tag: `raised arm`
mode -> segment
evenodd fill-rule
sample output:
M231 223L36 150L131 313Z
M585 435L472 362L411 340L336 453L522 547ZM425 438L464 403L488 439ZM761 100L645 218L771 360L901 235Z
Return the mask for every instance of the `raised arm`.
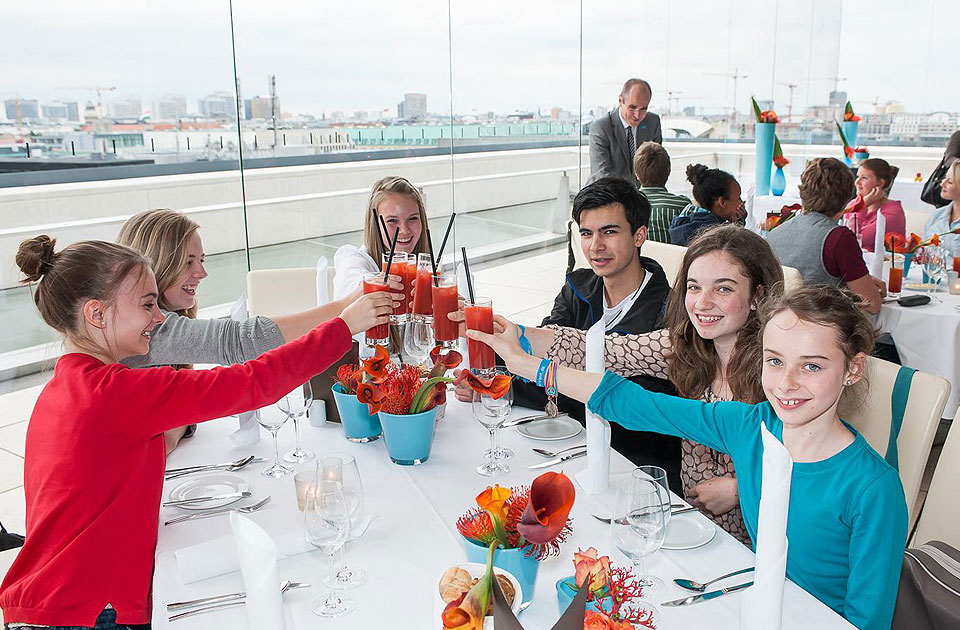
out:
M627 335L606 335L605 340L605 369L627 377L645 375L668 380L666 359L664 355L670 347L668 330L662 329L650 333ZM527 337L531 342L531 348L534 354L556 361L560 365L580 369L585 369L586 343L586 331L570 328L550 326L544 329L527 330Z

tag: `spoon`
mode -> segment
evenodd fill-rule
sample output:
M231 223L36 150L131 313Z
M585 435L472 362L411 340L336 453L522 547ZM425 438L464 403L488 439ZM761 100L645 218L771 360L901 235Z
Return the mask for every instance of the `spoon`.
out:
M239 470L243 468L250 463L256 458L252 455L248 456L229 463L204 466L199 466L171 471L166 471L165 480L169 480L196 473L222 469L231 472Z
M723 579L748 572L753 571L753 566L723 575L706 582L702 583L687 579L674 579L674 582L681 587L688 590L699 592L704 592L707 586Z

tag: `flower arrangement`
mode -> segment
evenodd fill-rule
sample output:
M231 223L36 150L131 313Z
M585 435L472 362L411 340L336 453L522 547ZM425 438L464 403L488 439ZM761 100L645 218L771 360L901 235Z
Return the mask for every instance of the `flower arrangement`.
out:
M337 369L335 380L335 385L339 385L343 393L351 395L356 395L356 389L358 384L362 381L363 373L362 367L358 365L348 364L344 364Z
M853 159L854 149L849 143L845 135L839 122L835 122L843 147L844 155L849 159Z
M751 95L751 100L754 112L756 122L761 123L779 123L780 119L779 118L774 110L767 110L761 111L759 106L755 99Z
M588 610L584 626L584 630L634 630L638 628L655 629L654 613L634 601L643 597L643 589L629 568L611 566L609 556L598 557L597 548L591 547L584 551L579 549L574 555L575 574L573 583L566 583L574 592L584 588L588 588L587 603L595 602L594 610Z
M559 555L559 545L573 532L569 516L575 497L575 492L572 482L562 473L548 472L537 477L530 486L505 488L495 485L486 489L476 497L477 507L471 509L459 518L456 525L458 532L466 538L478 544L485 546L496 543L506 549L526 549L526 556L541 560L552 555Z
M784 205L778 213L774 212L769 212L766 217L762 225L762 229L767 232L772 230L787 221L793 218L801 209L801 204L793 204L789 205Z
M916 233L911 233L908 240L896 233L891 232L886 234L884 240L885 249L892 253L913 254L919 249L928 245L939 246L940 242L940 237L952 234L960 234L960 227L958 227L946 232L933 234L929 239L923 240Z
M784 157L782 149L778 138L775 133L774 136L773 163L777 168L782 168L789 164L789 160Z
M862 119L859 116L855 115L851 102L847 100L845 107L843 118L844 122L858 122Z

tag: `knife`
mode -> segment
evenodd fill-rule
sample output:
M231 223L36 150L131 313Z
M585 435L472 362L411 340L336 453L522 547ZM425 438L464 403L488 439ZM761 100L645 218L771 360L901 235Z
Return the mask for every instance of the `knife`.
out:
M504 423L500 428L509 428L547 419L551 419L551 416L542 413L541 415L525 417ZM567 417L568 413L561 413L554 417L558 418Z
M245 498L251 496L253 492L247 491L243 492L237 492L223 495L199 497L168 501L162 504L164 507L175 506L190 505L210 501Z
M701 594L692 595L672 601L662 603L661 606L682 606L708 600L733 592L741 590L753 585L753 581L744 583Z
M529 466L528 469L536 469L548 467L573 459L581 457L586 455L586 450L569 454Z

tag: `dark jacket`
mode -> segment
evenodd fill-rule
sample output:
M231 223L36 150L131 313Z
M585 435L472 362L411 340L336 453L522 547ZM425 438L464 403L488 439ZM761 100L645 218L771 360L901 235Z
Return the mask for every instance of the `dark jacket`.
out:
M604 307L603 280L590 269L577 269L567 274L566 283L556 298L552 313L542 321L542 326L552 324L586 330L603 317ZM659 465L667 470L671 488L680 493L679 469L680 455L680 442L678 438L645 432L631 431L611 421L612 447L636 464ZM661 327L663 316L670 287L661 265L651 258L640 256L641 265L652 277L631 308L612 331L607 333L636 334L650 332ZM544 390L533 383L514 382L515 405L542 410L547 402ZM649 390L676 394L669 381L646 376L638 376L631 379ZM585 416L583 403L562 395L558 397L558 408L582 422Z
M724 219L708 211L692 206L688 206L681 215L674 218L669 229L671 244L685 246L702 230L711 226L726 223Z

